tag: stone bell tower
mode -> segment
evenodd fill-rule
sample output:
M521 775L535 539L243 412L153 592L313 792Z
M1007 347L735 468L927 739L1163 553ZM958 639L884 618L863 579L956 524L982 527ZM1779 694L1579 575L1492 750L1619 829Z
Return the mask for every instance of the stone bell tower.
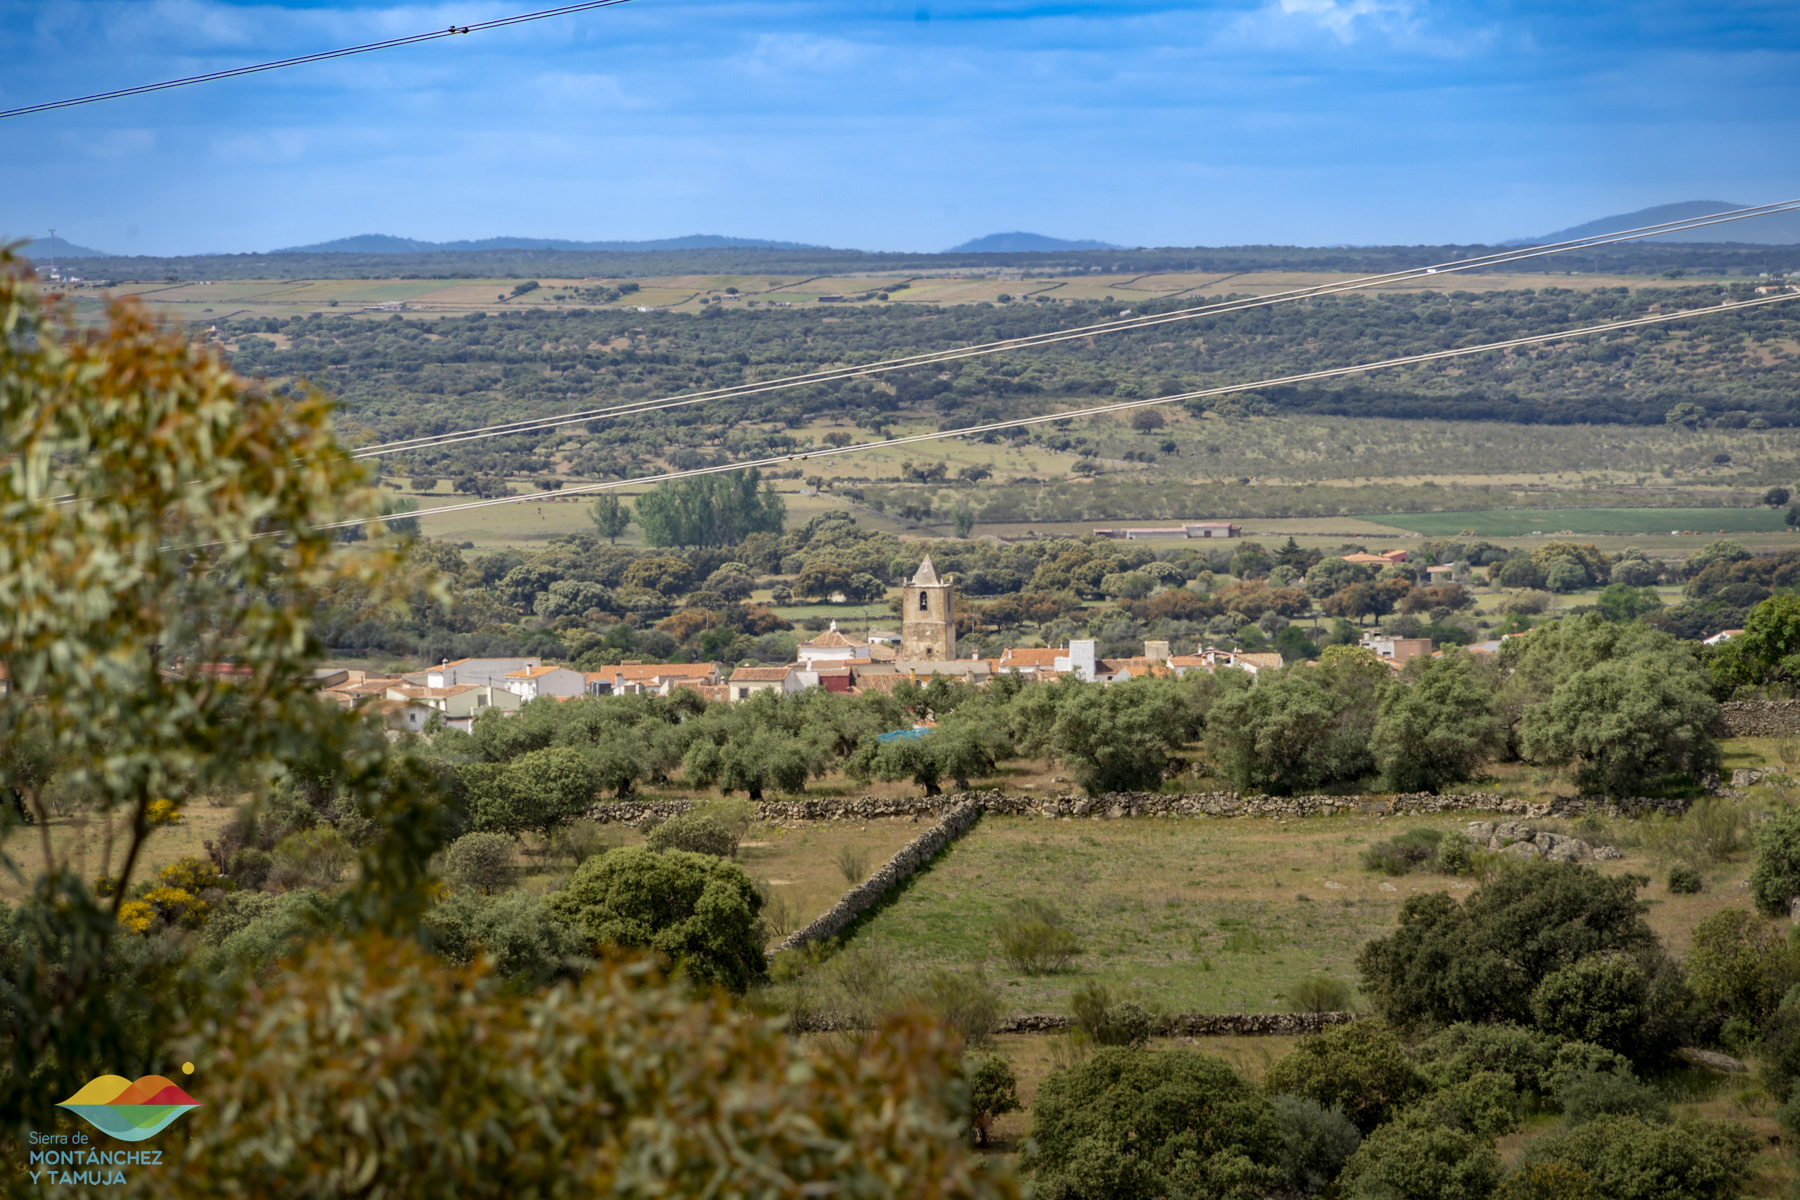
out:
M955 659L956 655L956 631L952 586L948 578L940 581L930 560L927 556L913 578L903 589L901 660Z

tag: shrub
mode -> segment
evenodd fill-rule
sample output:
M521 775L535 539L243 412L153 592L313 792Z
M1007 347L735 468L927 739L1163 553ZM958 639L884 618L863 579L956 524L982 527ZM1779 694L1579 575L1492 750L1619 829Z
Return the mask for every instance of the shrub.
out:
M966 972L935 968L929 973L915 998L960 1034L965 1044L974 1047L986 1046L1003 1016L1001 1001L982 970L978 967Z
M1573 1079L1583 1075L1598 1073L1629 1074L1633 1068L1630 1060L1616 1052L1586 1042L1562 1042L1555 1050L1551 1063L1544 1076L1545 1091L1553 1097L1561 1093Z
M1414 829L1396 836L1384 842L1374 844L1363 851L1362 860L1364 867L1391 876L1398 876L1420 869L1431 870L1437 865L1438 849L1445 836L1442 831L1431 829Z
M620 839L613 827L587 819L576 819L554 830L549 840L551 851L568 860L575 867L579 867L589 859L618 845Z
M1349 1200L1488 1200L1502 1173L1500 1158L1488 1141L1462 1130L1410 1121L1395 1121L1372 1132L1345 1165L1337 1193Z
M297 886L328 887L337 883L353 857L352 849L335 828L327 824L293 832L277 842L273 849L270 881L283 891Z
M678 850L657 852L644 848L621 848L589 860L575 872L569 883L551 897L551 911L578 931L590 945L654 951L681 969L699 985L715 984L740 995L764 971L762 899L750 878L735 861Z
M1762 1141L1740 1123L1716 1121L1689 1121L1671 1125L1654 1124L1636 1117L1602 1114L1565 1132L1538 1139L1525 1148L1526 1164L1560 1162L1589 1176L1596 1194L1610 1200L1729 1200L1748 1177L1750 1161Z
M1792 1086L1800 1077L1800 988L1791 988L1777 1007L1763 1022L1759 1048L1760 1072L1766 1091L1778 1098L1800 1091Z
M1508 1076L1519 1093L1527 1097L1549 1093L1552 1089L1548 1078L1557 1052L1556 1041L1521 1025L1459 1023L1445 1028L1417 1047L1415 1054L1421 1070L1435 1087L1450 1087L1483 1072L1499 1072Z
M1636 891L1646 880L1635 875L1603 876L1591 868L1573 863L1529 862L1503 872L1459 905L1444 893L1408 897L1402 908L1396 932L1365 944L1357 958L1363 994L1384 1017L1397 1024L1506 1021L1532 1024L1531 995L1547 976L1581 958L1600 953L1650 954L1659 943L1647 924Z
M1352 997L1351 988L1342 981L1324 976L1308 976L1300 979L1287 990L1286 998L1293 1011L1317 1014L1348 1011Z
M1749 884L1757 909L1767 917L1788 916L1790 900L1800 896L1800 806L1787 806L1777 810L1756 829L1754 858Z
M612 964L575 985L521 997L482 966L454 969L402 940L369 936L353 944L321 940L266 987L248 992L231 1022L197 1028L176 1050L206 1065L207 1102L241 1117L188 1130L190 1154L169 1155L156 1177L156 1194L180 1200L215 1200L246 1195L318 1200L369 1192L371 1178L391 1200L579 1195L772 1195L816 1195L891 1195L897 1180L926 1180L945 1200L1003 1200L1018 1194L1005 1169L990 1165L966 1144L967 1117L955 1040L930 1021L906 1017L843 1047L793 1040L755 1012L648 979L640 968ZM345 1103L375 1079L387 1088L381 1103Z
M229 889L233 883L221 875L216 865L209 860L192 856L186 856L162 867L156 874L157 881L160 885L197 894L209 888Z
M1747 817L1743 806L1727 798L1705 797L1695 801L1681 816L1652 815L1640 821L1640 834L1646 846L1659 856L1689 867L1704 868L1722 860L1739 849Z
M1361 1135L1339 1108L1327 1109L1307 1097L1277 1095L1270 1100L1281 1128L1282 1147L1281 1166L1291 1187L1302 1195L1313 1196L1324 1191L1338 1176L1344 1164L1360 1145Z
M1529 1004L1539 1027L1550 1033L1620 1051L1632 1048L1641 1038L1649 982L1643 970L1635 961L1620 955L1589 955L1547 976L1533 992Z
M1694 932L1693 945L1686 961L1687 980L1698 1003L1724 1017L1739 1017L1758 1024L1777 1007L1790 988L1800 981L1800 957L1778 928L1744 909L1734 908L1722 910L1701 922Z
M1097 982L1089 982L1070 996L1071 1012L1077 1028L1096 1044L1106 1046L1140 1047L1147 1043L1151 1030L1151 1020L1148 1011L1134 1001L1127 1000L1114 1003L1107 987Z
M1504 1178L1493 1194L1493 1200L1600 1200L1590 1176L1579 1168L1562 1161L1525 1162Z
M529 988L538 988L560 979L574 979L579 972L573 964L587 952L580 938L553 915L543 898L518 891L497 897L466 892L451 896L428 912L424 923L431 936L431 946L448 962L465 967L484 954L493 960L496 972Z
M835 857L835 863L847 885L854 886L864 881L869 875L870 854L866 848L846 845L839 849Z
M711 816L698 813L683 813L670 818L651 830L645 842L646 848L657 852L677 850L729 859L735 857L738 847L738 837L720 821Z
M1293 1052L1275 1063L1264 1080L1267 1091L1307 1097L1326 1107L1338 1107L1365 1135L1425 1092L1427 1084L1392 1033L1378 1021L1358 1021L1303 1038Z
M227 958L255 966L271 963L289 953L300 939L317 937L330 923L330 908L322 892L308 888L300 888L272 898L274 904L250 908L236 928L224 926L216 940L220 954Z
M1582 1124L1602 1115L1627 1115L1654 1122L1667 1122L1669 1114L1668 1106L1659 1094L1627 1070L1573 1072L1561 1081L1555 1096L1568 1125Z
M447 879L458 886L489 894L513 887L518 873L514 860L515 844L511 838L499 833L476 832L462 835L444 851L444 872Z
M1091 1196L1113 1200L1153 1200L1173 1196L1228 1197L1267 1195L1285 1184L1283 1128L1272 1105L1219 1059L1186 1048L1154 1052L1106 1046L1084 1062L1050 1076L1039 1089L1032 1106L1031 1140L1020 1164L1037 1175L1033 1195L1041 1200L1083 1200Z
M1703 878L1700 871L1692 867L1678 865L1670 869L1667 879L1668 890L1674 894L1699 894L1703 889Z
M261 887L267 879L273 866L273 858L268 852L255 847L247 847L238 851L231 859L230 872L233 881L238 889L256 889Z
M1522 1105L1521 1098L1511 1076L1504 1072L1480 1071L1449 1087L1432 1092L1409 1112L1428 1123L1461 1130L1488 1142L1518 1127Z
M1002 953L1016 970L1027 975L1050 974L1068 969L1075 956L1081 952L1080 942L1055 905L1040 900L1029 899L1016 901L1006 907L995 920L995 934Z
M1467 875L1472 873L1475 865L1474 848L1466 837L1454 834L1445 838L1439 845L1437 859L1437 870L1446 875Z
M975 1140L978 1145L987 1145L993 1121L1000 1116L1020 1110L1021 1106L1017 1092L1017 1080L1007 1060L999 1055L983 1055L965 1061L964 1070L970 1092L970 1105Z
M258 920L268 916L275 910L279 902L276 896L261 891L238 891L227 895L214 908L209 916L201 937L203 944L216 945Z

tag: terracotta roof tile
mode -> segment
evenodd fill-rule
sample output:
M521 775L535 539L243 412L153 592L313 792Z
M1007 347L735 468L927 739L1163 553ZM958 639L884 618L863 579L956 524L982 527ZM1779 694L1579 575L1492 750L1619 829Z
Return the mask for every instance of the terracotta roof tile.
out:
M734 670L730 678L730 682L737 683L760 682L778 682L785 681L791 668L784 666L778 667L740 667Z

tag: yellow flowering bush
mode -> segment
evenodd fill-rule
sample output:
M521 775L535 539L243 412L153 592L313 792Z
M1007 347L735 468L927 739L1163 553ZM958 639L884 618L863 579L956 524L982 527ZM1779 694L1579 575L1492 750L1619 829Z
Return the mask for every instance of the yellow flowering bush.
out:
M193 856L187 856L165 866L157 872L157 882L165 887L179 889L196 895L207 888L230 888L230 882L221 875L216 865L209 860Z
M160 798L151 801L146 811L146 823L151 827L160 827L181 823L183 819L178 806L174 801L164 798Z
M189 928L197 928L203 924L211 906L185 889L160 886L149 888L142 896L141 901L150 905L163 920Z
M146 934L159 923L159 914L152 905L142 900L131 900L123 903L118 910L117 918L122 927L136 934Z

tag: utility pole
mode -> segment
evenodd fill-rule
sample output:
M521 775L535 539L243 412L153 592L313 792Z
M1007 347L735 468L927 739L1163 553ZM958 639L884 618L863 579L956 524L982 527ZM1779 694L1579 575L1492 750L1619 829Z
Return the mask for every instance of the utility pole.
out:
M56 232L53 227L49 229L50 237L50 246L51 270L53 277L57 275L55 256L55 248Z

